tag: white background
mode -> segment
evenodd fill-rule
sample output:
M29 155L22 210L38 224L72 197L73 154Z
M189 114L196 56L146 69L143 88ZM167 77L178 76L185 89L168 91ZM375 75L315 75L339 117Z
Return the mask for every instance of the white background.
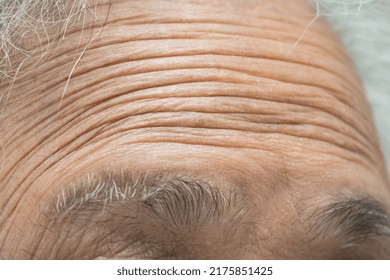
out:
M390 261L169 261L107 260L99 260L95 261L0 261L0 279L38 279L42 280L49 279L64 279L68 280L79 279L91 279L95 280L104 279L180 279L184 280L189 279L288 279L317 280L324 279L329 280L336 279L367 280L372 280L390 279ZM145 269L152 268L170 268L173 266L178 269L185 268L197 268L202 270L202 276L117 276L117 270L123 267L128 268L140 267ZM224 267L228 266L237 267L272 267L273 273L271 276L264 276L258 275L248 276L209 276L210 267Z

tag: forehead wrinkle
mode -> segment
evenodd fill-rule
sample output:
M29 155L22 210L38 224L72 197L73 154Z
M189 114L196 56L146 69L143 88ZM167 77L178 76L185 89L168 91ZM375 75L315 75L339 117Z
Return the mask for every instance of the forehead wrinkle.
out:
M163 91L167 89L165 88L161 88L161 84L162 82L166 82L171 83L171 80L175 79L176 83L178 79L178 77L182 77L185 73L180 74L180 71L163 71L153 79L156 81L152 81L152 80L149 75L145 75L148 73L145 73L141 75L132 75L137 68L138 66L134 65L132 60L134 57L134 59L138 57L139 59L146 58L151 58L155 57L157 52L161 51L167 60L166 59L165 63L160 63L163 61L157 61L158 66L159 65L163 65L165 69L166 68L168 67L172 70L177 70L178 66L182 65L181 63L188 64L192 64L194 60L190 61L187 62L187 58L181 57L182 58L182 62L179 61L179 65L177 63L177 59L181 56L177 53L181 54L188 53L186 54L190 57L192 56L189 54L194 54L193 51L197 51L201 52L198 54L205 54L209 53L205 47L207 47L210 51L218 49L221 47L220 55L221 55L224 61L228 57L232 57L234 53L238 59L241 59L243 56L248 59L248 63L238 63L235 61L233 61L227 65L226 66L227 62L221 62L213 61L214 57L213 59L200 59L200 61L205 61L202 63L206 63L213 64L210 66L214 67L214 65L218 67L221 73L222 72L226 74L217 76L214 75L218 75L211 72L207 72L203 74L201 73L194 75L195 71L195 69L185 71L190 78L192 78L187 81L192 81L197 84L195 84L195 88L200 92L200 91L204 91L204 89L199 89L199 88L202 84L199 83L199 78L203 78L203 76L206 76L208 78L205 80L209 80L211 74L215 76L216 77L220 80L222 76L227 76L227 75L231 76L233 75L235 81L236 80L238 79L238 74L237 72L235 76L229 69L223 70L223 68L231 68L231 65L242 65L242 64L246 66L248 71L253 73L255 71L253 70L259 71L259 69L263 69L262 73L259 73L255 76L259 76L259 77L244 75L242 72L240 75L240 80L247 81L246 83L253 83L257 80L262 76L266 76L268 70L264 69L269 69L274 67L266 67L266 64L259 64L259 61L263 61L262 59L258 59L263 56L261 52L257 53L258 52L250 52L253 53L246 56L244 55L245 50L241 51L241 50L236 48L236 47L241 48L242 46L246 46L248 44L240 44L240 46L235 46L236 42L237 41L233 39L235 38L230 38L229 42L231 42L227 46L227 48L231 47L231 49L226 49L224 45L226 44L222 43L222 46L216 45L216 41L215 43L213 39L209 42L210 44L206 43L209 41L202 41L198 43L194 41L187 45L188 41L169 40L165 40L163 45L160 47L156 45L156 42L149 40L141 41L135 45L134 44L134 49L137 50L135 55L130 57L131 59L131 63L127 64L127 69L123 69L123 67L119 67L118 63L113 63L120 68L116 69L117 74L114 75L111 68L110 67L111 70L102 67L108 62L114 62L113 60L114 58L109 56L112 55L119 55L121 59L119 59L119 63L122 59L128 59L130 54L131 56L132 54L133 53L126 48L121 48L122 52L120 51L116 52L112 52L110 48L94 48L96 49L90 48L90 52L86 53L86 57L83 57L83 62L84 66L80 65L79 64L78 69L81 69L80 70L79 74L84 73L86 70L86 75L85 75L77 76L75 72L72 76L73 85L73 89L71 90L72 86L70 85L67 92L67 96L72 97L70 96L74 97L72 93L85 97L87 96L86 92L91 92L95 93L93 95L99 96L99 98L95 98L94 101L94 105L98 104L100 103L96 101L102 97L106 97L108 92L115 94L123 93L122 90L130 92L133 94L137 93L137 90L141 90L147 83L150 87L151 86L155 85L157 89ZM86 119L85 118L85 112L86 112L88 108L87 104L84 103L86 99L83 99L82 103L80 99L80 103L73 103L74 99L69 99L69 103L66 104L68 104L70 108L80 108L80 114L69 114L69 116L64 116L64 118L59 118L59 120L48 122L48 118L46 114L39 114L41 115L36 117L38 118L42 118L42 122L41 123L37 122L37 123L30 122L31 128L34 127L34 133L38 134L36 136L32 133L27 135L26 131L24 129L20 129L17 133L17 134L13 133L15 135L11 136L14 137L15 141L12 141L16 143L20 142L25 142L25 139L33 139L33 138L37 139L37 142L44 144L36 148L40 150L40 151L34 152L34 154L42 154L39 152L43 150L50 150L46 147L50 146L54 148L53 146L56 145L57 141L52 141L55 139L60 139L70 141L66 143L74 143L78 145L62 145L59 148L57 145L58 150L64 151L63 155L64 154L71 153L80 153L81 148L78 147L84 147L91 144L92 141L85 141L85 139L94 139L98 138L97 134L98 134L103 130L104 132L104 128L107 124L108 123L104 123L101 127L96 128L96 130L92 132L96 135L89 137L89 136L93 133L89 134L91 128L95 128L95 126L91 126L91 122L95 122L97 127L99 125L102 123L102 120L106 120L108 119L107 115L114 115L107 111L102 112L102 115L97 115L97 114L96 110L91 110L89 113L94 116L90 118ZM321 128L321 130L312 130L308 131L306 126L299 131L298 139L294 138L291 138L292 142L299 139L303 139L303 137L299 137L300 135L305 136L306 135L310 132L310 135L314 135L315 136L322 135L326 135L328 139L337 141L337 144L340 144L345 145L345 143L349 143L353 143L353 148L352 145L348 144L348 148L352 150L353 152L355 151L362 150L364 155L367 155L374 154L370 152L371 147L370 149L366 149L365 146L358 144L360 143L355 143L348 141L351 139L343 139L340 141L341 136L337 135L334 135L334 133L330 133L330 138L328 133L329 133L328 129L325 131L325 130ZM114 33L124 27L119 22L118 24L119 26L115 25L115 26L110 25L109 27L112 28L107 33L107 38L101 37L104 39L98 44L99 46L101 42L104 45L105 39L109 39L111 37L116 38L118 35L118 39L120 39L122 35L123 36L125 41L130 38L129 37L129 33L131 32L118 32L118 34ZM296 67L300 66L308 70L308 66L304 64L299 63L299 61L297 61L298 66L294 65L294 67L290 67L295 71L291 71L293 75L291 77L291 81L289 78L288 80L299 84L303 82L298 80L296 76L295 73L298 72ZM273 64L275 69L277 69L277 73L272 73L271 78L275 79L275 75L276 76L280 75L282 70L283 70L283 67L278 67L281 65L279 64ZM294 95L291 95L285 100L292 99L302 91L303 86L299 85L297 85L297 92L296 93L294 89ZM309 83L312 84L319 86L318 90L320 90L322 96L322 92L327 92L320 89L324 86L316 84L318 83L317 78L315 82L313 81ZM87 86L87 90L85 91L81 91L81 89L85 87L87 82L90 83L94 84L94 87ZM142 32L143 34L147 34L153 37L156 34L153 34L153 30L150 30L150 32L145 32L146 28ZM53 82L54 78L53 80L50 76L46 76L47 80L50 81L50 85L46 85L49 86L46 88L52 88L51 82ZM141 135L144 135L144 130L130 130L133 128L131 127L128 129L135 133L139 131ZM340 149L337 145L335 148L336 153L344 154L342 149ZM29 167L28 164L24 164L26 162L21 160L23 162L24 166L20 168L30 169L32 169L31 165L31 163ZM284 96L287 94L274 94L274 92L269 93L265 95L276 96ZM302 126L296 126L290 125L287 129L295 130L295 128L300 127ZM126 74L125 77L118 77L117 73L118 74L122 73L126 70ZM319 76L321 77L320 81L324 80L322 74L327 71L318 70L321 71L321 75L316 75L314 76ZM97 79L99 76L101 81L105 81L107 83L101 84L103 83L97 83ZM229 91L232 93L237 93L236 88L231 88ZM364 123L364 120L360 121L356 121L356 126L360 126L361 123ZM165 31L167 35L172 34L173 31L170 29ZM260 143L262 142L259 135L259 141L255 141L257 142L252 145L260 145ZM112 136L108 133L103 134L105 135L98 135L102 137L107 137ZM150 61L147 62L147 64L144 60L142 63L146 66L145 67L150 65ZM333 108L339 108L339 106L338 106L334 106L334 102L330 107L333 111ZM325 143L316 141L315 143L321 145L321 148ZM52 72L48 73L42 73L42 72L39 74L46 75L52 75ZM281 126L280 128L277 128L280 132L283 128L286 132L286 128ZM68 57L64 56L64 57L60 59L64 59L64 63L66 62L65 60L69 60ZM355 119L352 114L351 116L344 116L345 118L349 117L347 118ZM359 138L362 138L362 141L366 141L366 137L361 137L357 134ZM306 145L306 142L304 147L308 147L312 146L317 147L317 145ZM167 79L169 73L172 73L169 75L172 75L172 79ZM313 118L307 117L306 120L319 119L317 118ZM351 154L351 156L348 156L348 160L353 155L353 159L355 158L355 154ZM89 77L93 77L93 79L82 79L82 76L85 78ZM51 110L56 110L59 106L51 106L54 108ZM366 162L365 157L364 156L362 161L361 159L359 162ZM35 130L35 128L40 128L38 127L42 127L46 128L44 129ZM102 72L98 74L98 73L94 71L99 69ZM335 97L339 96L343 96L339 94L338 94L331 95ZM130 122L128 123L134 123L132 124L136 123L128 119L125 120ZM71 150L71 149L76 146L77 146L78 150ZM179 44L180 43L179 47L172 47L174 43L174 45ZM131 82L135 83L136 87L128 86L133 84ZM320 49L327 44L320 44ZM243 89L246 93L248 93L247 88L248 90L248 87ZM199 137L196 141L202 141L204 140ZM203 64L200 64L202 68L208 66ZM272 52L274 51L274 47L269 47ZM252 135L248 135L248 137L248 143L250 139L252 143L252 138L249 139L249 137ZM314 92L313 91L313 87L310 88L310 93ZM62 68L63 64L63 63L59 63L60 68ZM115 134L114 137L118 137L118 132L117 134L115 130ZM206 122L207 119L200 119L201 121ZM335 125L340 125L340 122L335 122ZM92 108L96 109L97 106L89 106ZM113 120L113 123L116 124L118 120ZM352 101L356 99L353 98L347 98ZM270 133L269 137L274 137L274 135ZM307 141L311 141L312 136L311 137L307 139ZM302 100L307 100L307 98L299 98ZM19 134L21 136L23 135L23 137L19 137L15 136ZM131 80L122 80L122 78L130 79ZM72 41L71 37L68 37L68 40ZM96 63L102 63L99 67ZM290 84L288 90L291 90L290 86L292 86L290 82ZM100 89L101 90L105 90L105 92L101 91L96 91ZM15 143L10 149L12 150L15 145ZM177 21L181 24L184 23L181 21ZM128 111L128 108L124 108L125 111ZM128 17L128 13L123 16ZM142 120L145 120L145 116L143 116ZM123 135L125 136L121 139L126 138L127 135ZM210 35L208 31L207 33L205 29L206 34ZM57 73L57 68L54 72L54 69L53 72ZM257 35L253 37L262 37ZM76 124L74 125L65 125L67 124ZM324 68L328 68L326 67L320 67L321 69ZM336 76L335 79L339 75L334 75L332 76ZM180 50L184 49L184 53ZM96 57L100 57L97 61ZM242 87L243 86L237 85L236 84L237 88L238 86ZM52 92L54 92L58 90L55 86L56 90ZM340 106L344 106L341 102ZM74 118L75 116L79 117L81 118ZM157 121L157 117L156 119L151 121ZM184 130L184 134L188 133ZM304 131L305 135L301 135ZM308 94L303 95L308 97ZM127 44L125 44L125 46L130 46ZM338 83L331 83L333 85ZM334 90L338 92L337 88ZM274 138L276 138L280 135L276 135L276 137ZM372 137L367 138L371 140ZM150 25L149 28L153 29ZM154 33L159 33L155 31L154 31ZM240 56L236 55L240 53ZM249 61L253 61L250 64ZM121 66L125 66L122 63ZM89 68L92 71L88 71ZM223 80L227 78L223 77ZM163 78L163 81L161 81L161 78ZM137 82L141 84L141 85L137 84ZM179 91L183 91L180 88ZM161 128L157 128L158 131ZM345 132L345 129L341 131ZM210 131L206 131L207 134ZM247 137L247 134L243 135ZM264 134L261 134L262 138ZM81 134L84 137L80 137ZM172 138L176 136L172 135ZM228 139L230 138L226 137L224 138ZM275 139L271 139L272 142ZM241 143L238 140L237 143ZM67 147L64 150L63 147ZM42 170L46 170L43 167ZM322 132L326 132L327 133L320 133ZM201 17L205 16L207 15L201 15L203 16ZM325 124L329 125L327 122ZM360 129L358 129L362 131L364 130ZM79 67L83 67L85 68L80 68ZM290 76L288 75L283 75L286 76ZM209 116L212 117L216 117L214 116ZM168 124L163 124L166 125L170 125ZM178 15L172 14L176 16ZM259 40L262 38L258 38ZM331 78L325 80L327 80L327 81ZM116 86L118 87L116 90ZM39 91L35 91L33 92L37 92ZM212 137L208 137L209 139ZM36 138L39 137L40 139ZM254 58L257 57L257 59ZM257 94L260 95L260 93ZM258 125L255 126L258 127ZM231 131L228 132L231 133ZM144 2L139 2L142 3ZM115 29L118 28L120 29ZM251 30L253 29L252 27ZM69 52L64 52L67 53ZM100 61L103 60L105 61ZM149 71L151 70L150 68ZM246 69L241 69L244 70ZM235 71L238 72L240 71ZM63 75L58 75L61 76ZM261 87L256 87L259 88ZM66 114L65 112L64 115ZM92 119L95 118L97 119ZM347 133L342 133L345 134ZM42 150L41 149L43 146ZM359 155L360 157L360 152Z

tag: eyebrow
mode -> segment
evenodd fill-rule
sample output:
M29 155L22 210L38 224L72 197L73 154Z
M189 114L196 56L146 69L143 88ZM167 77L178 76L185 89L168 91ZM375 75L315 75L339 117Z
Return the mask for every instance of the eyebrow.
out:
M55 198L51 208L51 220L61 228L66 228L71 224L79 223L76 227L82 230L84 221L96 218L96 222L92 227L103 229L106 236L121 235L127 244L136 243L142 244L143 249L145 244L172 246L176 247L175 252L161 252L160 256L173 255L177 258L193 258L180 252L187 241L192 240L198 230L209 227L216 231L215 235L222 240L228 239L233 242L239 236L250 233L246 230L243 220L248 224L247 214L250 210L244 200L233 189L225 192L209 183L186 175L181 175L157 173L142 173L135 176L130 172L124 170L120 173L108 171L87 176L83 179L73 183L62 190ZM340 249L354 247L367 241L390 236L390 218L382 204L378 201L370 197L358 197L348 194L340 196L333 196L322 201L312 201L312 207L306 207L307 215L305 222L309 225L308 236L315 240L339 240ZM178 240L167 240L170 238L160 238L158 234L172 237ZM145 258L155 258L153 254ZM104 239L100 235L95 239ZM150 223L157 226L151 227ZM389 255L390 251L383 254ZM100 216L106 217L101 220ZM360 258L354 256L350 258Z
M342 249L354 247L367 241L377 241L378 239L390 237L390 217L384 206L377 200L371 197L357 197L350 194L345 196L341 196L319 206L309 215L309 224L311 224L309 231L312 235L314 240L324 240L332 237L341 241ZM386 247L382 249L387 256L390 257L390 243L386 243ZM384 240L386 242L390 240Z
M59 193L52 204L49 217L52 224L59 228L66 228L70 225L77 223L80 229L85 228L83 220L96 220L94 226L105 232L105 235L122 236L121 239L128 243L156 244L169 243L173 246L180 247L188 241L196 244L197 232L207 229L211 239L216 238L233 240L236 234L243 234L242 222L249 211L248 207L241 197L233 190L223 192L218 188L205 181L193 178L187 175L180 175L156 173L143 173L135 176L126 170L119 173L107 172L88 176L82 180L71 184ZM169 240L167 236L172 236L173 240ZM172 253L163 252L162 255ZM174 245L177 239L178 245ZM183 258L191 258L190 255Z
M192 178L187 175L182 175L142 173L136 177L126 172L119 173L105 172L96 176L90 175L86 179L70 185L67 189L63 189L57 196L56 202L52 204L51 212L61 215L73 211L81 211L93 205L95 210L99 208L103 211L114 203L123 203L128 199L139 204L157 219L176 227L189 225L190 221L201 225L213 218L231 222L237 222L237 218L242 216L247 209L243 201L237 198L237 193L233 190L229 190L226 195L218 188L205 181Z

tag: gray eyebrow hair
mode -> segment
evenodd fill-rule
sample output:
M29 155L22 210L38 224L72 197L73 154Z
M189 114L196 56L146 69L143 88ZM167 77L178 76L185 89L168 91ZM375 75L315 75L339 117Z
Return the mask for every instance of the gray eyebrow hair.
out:
M314 235L313 239L322 240L326 239L332 236L342 241L343 248L352 247L364 242L384 237L390 237L390 216L381 203L373 198L369 197L359 197L349 195L342 196L330 202L321 205L308 217L312 226L309 228L309 232ZM387 253L390 254L390 249Z
M243 200L239 198L234 190L230 190L225 194L219 189L202 180L192 178L187 175L177 175L157 173L142 173L136 177L126 170L119 173L106 172L96 175L89 175L83 180L73 184L60 192L51 208L51 212L56 216L79 212L91 208L95 211L109 211L114 205L130 203L134 204L153 219L180 230L186 230L192 227L198 227L211 222L217 222L224 225L225 230L233 234L240 222L249 210Z
M236 236L248 236L251 225L247 215L250 210L242 197L233 190L223 191L208 182L186 175L155 173L144 173L134 176L131 172L125 171L119 173L109 171L89 176L64 188L54 199L41 224L46 231L63 236L59 242L60 247L52 258L59 259L92 259L97 257L150 258L201 258L205 252L216 254L207 244L212 243L231 248L242 239ZM82 238L85 242L78 247L78 244Z

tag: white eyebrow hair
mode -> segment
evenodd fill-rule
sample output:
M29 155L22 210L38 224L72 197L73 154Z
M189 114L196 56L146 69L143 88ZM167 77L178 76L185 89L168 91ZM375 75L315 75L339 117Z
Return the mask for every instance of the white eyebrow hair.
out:
M204 181L192 178L187 175L180 175L157 173L145 173L135 176L128 172L123 170L119 174L109 171L101 173L95 176L88 176L83 180L74 183L59 192L52 208L54 218L69 214L77 216L85 210L90 212L91 208L98 215L107 211L111 211L113 207L120 208L131 204L136 205L154 219L168 226L173 226L179 230L185 230L190 227L196 227L211 223L221 223L226 229L226 233L235 232L242 219L249 211L248 206L233 190L225 194L215 187Z
M87 258L82 254L87 254L89 259L98 256L112 256L123 253L148 258L163 258L167 257L186 258L201 258L204 251L214 249L204 242L205 238L213 242L220 242L221 246L232 246L235 242L240 243L244 239L253 238L253 230L254 217L246 198L228 190L223 191L212 184L190 174L165 173L156 170L142 173L109 169L80 179L59 190L57 194L53 194L51 202L42 214L39 225L49 231L74 237L89 234L84 249L74 248L67 245L57 251L55 258L61 259L74 258ZM103 245L95 248L97 242ZM111 250L106 251L106 244Z
M138 187L139 189L138 181L128 180L123 186L123 179L121 179L121 187L118 187L118 179L113 178L114 176L110 173L106 173L99 178L89 174L86 177L82 182L73 183L71 186L67 187L67 191L63 188L57 196L57 201L55 207L57 213L81 208L88 203L94 202L95 203L104 203L104 207L108 202L112 202L115 198L116 201L123 201L127 199L135 197ZM87 189L80 190L80 188L85 188Z

